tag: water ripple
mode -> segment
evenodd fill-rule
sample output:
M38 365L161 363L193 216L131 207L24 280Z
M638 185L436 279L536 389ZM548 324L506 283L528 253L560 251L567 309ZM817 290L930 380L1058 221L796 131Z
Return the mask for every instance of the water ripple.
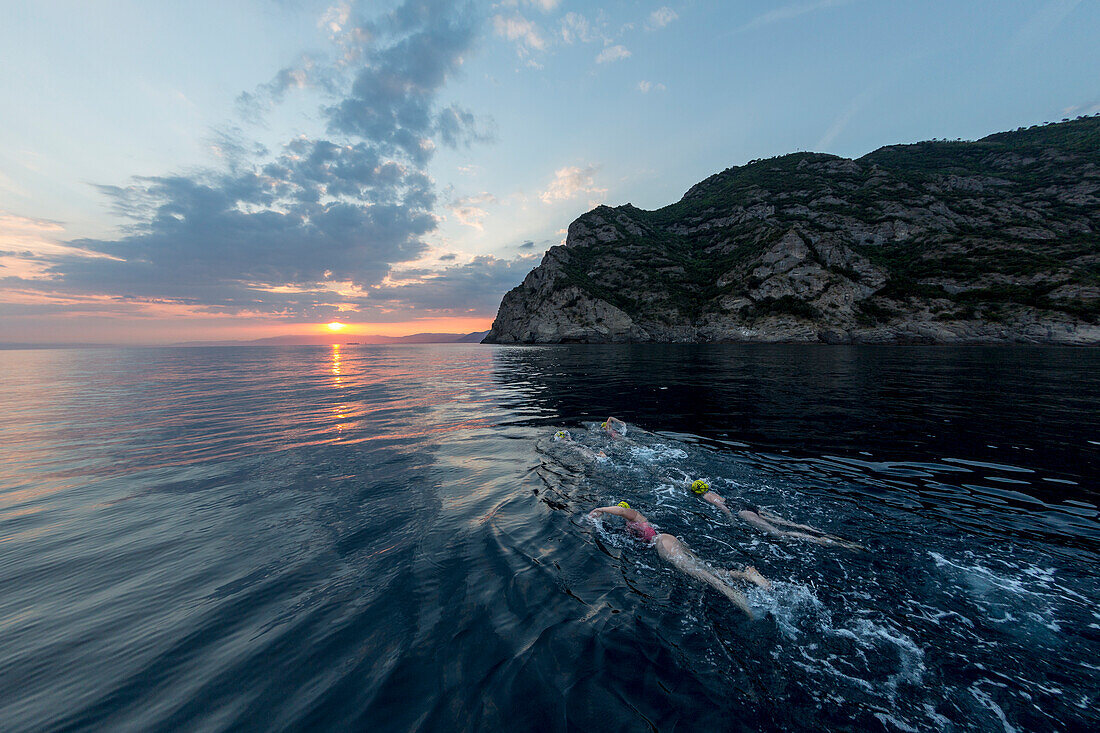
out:
M856 728L974 730L1071 730L1092 727L1100 670L1098 501L1100 357L1091 351L1051 349L889 349L777 347L496 348L450 346L0 351L0 719L5 730L205 728L471 730ZM587 509L625 497L714 563L757 565L775 585L749 594L760 620L748 623L719 595L679 576L611 524L586 521ZM854 556L815 546L779 543L729 522L677 487L682 475L706 475L722 492L865 543L873 552ZM594 423L611 413L631 422L630 444L612 445ZM569 429L592 454L562 452L546 441L558 429Z

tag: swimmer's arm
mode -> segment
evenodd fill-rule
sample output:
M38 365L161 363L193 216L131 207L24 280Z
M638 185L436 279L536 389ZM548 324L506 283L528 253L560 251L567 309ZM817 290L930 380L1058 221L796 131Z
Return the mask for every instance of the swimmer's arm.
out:
M823 533L822 530L806 525L797 523L787 520L761 508L757 513L766 520L772 524L800 529L811 532Z
M718 508L725 513L728 518L732 520L733 516L731 512L726 505L724 498L713 492L709 491L701 497L707 502Z
M635 510L617 506L610 506L597 508L589 512L589 516L593 518L600 514L610 514L619 516L629 521L638 521L643 522L647 521L645 517Z

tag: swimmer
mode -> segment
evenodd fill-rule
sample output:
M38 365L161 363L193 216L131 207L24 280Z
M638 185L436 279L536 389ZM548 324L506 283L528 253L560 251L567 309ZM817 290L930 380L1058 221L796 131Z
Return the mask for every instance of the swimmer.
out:
M633 509L624 501L615 506L601 507L593 510L587 515L593 520L601 514L610 514L622 517L626 522L627 531L638 540L655 547L659 557L687 575L710 585L724 595L750 618L754 616L744 595L730 586L728 582L739 580L753 583L766 589L772 586L752 565L741 570L708 569L679 539L669 534L658 533L643 514Z
M554 434L553 438L554 442L563 442L568 443L587 460L590 461L607 458L606 454L601 450L597 452L585 446L575 442L568 431L560 430Z
M856 551L867 550L863 546L826 533L819 529L809 526L788 521L756 505L746 505L738 511L738 516L747 523L773 536L803 540L826 546L834 546ZM702 479L697 479L691 483L689 488L691 492L724 512L732 523L733 515L724 498L711 490L708 482ZM779 529L780 525L798 531Z
M733 514L727 506L724 498L711 490L708 482L702 479L697 479L691 483L689 488L691 492L705 501L719 509L733 522Z
M626 435L626 423L614 417L609 417L601 424L601 428L614 440L620 440Z

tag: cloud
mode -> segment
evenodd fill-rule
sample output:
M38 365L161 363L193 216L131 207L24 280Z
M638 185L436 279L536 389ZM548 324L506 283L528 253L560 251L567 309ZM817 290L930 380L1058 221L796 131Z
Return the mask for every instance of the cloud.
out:
M235 100L238 115L247 122L257 124L262 122L265 114L271 107L283 101L289 91L313 87L320 88L330 92L334 91L339 81L327 66L314 57L305 55L298 64L280 69L269 82L259 85L251 92L241 92Z
M521 58L527 58L532 51L542 51L547 47L547 43L540 33L538 27L518 13L507 16L499 14L494 16L492 20L494 31L497 35L515 43Z
M231 169L236 169L257 159L269 155L270 151L260 143L247 139L239 128L233 127L213 130L209 145L210 150L214 157Z
M459 223L481 231L484 229L482 221L489 214L481 206L495 204L498 199L487 191L477 195L464 197L455 200L448 207L454 214Z
M447 267L438 273L422 273L416 281L390 286L382 286L371 290L361 305L366 308L378 308L395 312L397 320L412 314L428 314L438 316L491 316L495 313L503 295L520 282L538 262L538 255L523 255L507 260L485 255L476 257L470 262Z
M129 188L103 188L119 208L137 222L134 233L117 240L78 240L72 244L116 259L61 258L51 271L58 285L69 292L104 292L205 303L215 310L261 310L256 289L276 285L310 286L330 278L364 285L381 281L393 264L416 258L427 248L420 238L435 228L434 196L428 176L412 166L381 158L369 144L344 145L303 139L291 142L280 157L257 170L210 175L138 178Z
M64 232L64 226L56 221L26 217L0 211L0 279L27 280L41 280L50 278L48 272L57 257L89 257L100 256L95 253L64 244L60 240Z
M533 240L527 240L517 246L520 249L525 249L529 250L534 248L535 244Z
M577 42L587 43L597 40L598 36L593 30L588 20L581 14L574 12L569 12L561 19L561 34L563 41L567 44L571 44Z
M369 22L363 22L358 19L353 8L353 2L344 1L332 6L326 10L318 20L318 27L326 31L330 39L342 52L336 63L337 68L351 65L358 61L374 37L375 27Z
M638 82L637 89L643 93L647 93L651 91L665 91L666 89L665 85L661 83L653 83L645 80Z
M495 127L491 120L480 119L468 110L453 104L444 108L438 113L435 125L435 132L443 143L451 147L468 147L475 143L485 143L494 141L496 137Z
M1083 115L1091 115L1100 113L1100 99L1094 99L1094 100L1066 107L1062 111L1063 116L1067 117L1071 117Z
M501 0L495 7L515 9L522 5L536 8L545 14L552 13L560 4L560 0Z
M356 17L351 2L341 2L328 8L318 20L318 26L326 32L339 51L335 60L329 64L320 56L305 53L297 63L279 70L269 82L260 85L250 92L242 92L236 99L237 112L244 121L256 124L261 123L266 112L284 99L289 91L313 88L338 97L349 69L360 62L379 33L387 31L376 22L360 20ZM398 16L398 11L390 15L391 27Z
M437 228L436 193L426 170L437 144L460 145L485 138L472 114L455 106L441 107L437 100L441 89L458 70L475 37L474 16L467 6L443 0L406 0L389 13L367 21L355 21L351 9L334 11L328 21L331 30L364 40L356 68L349 70L342 96L320 110L329 132L327 140L298 137L286 142L274 155L228 134L219 142L224 168L136 178L122 186L98 186L116 211L129 222L118 239L81 239L66 244L70 251L54 255L38 280L11 274L0 281L0 287L33 289L48 298L103 297L130 303L173 303L199 312L272 314L297 319L328 318L346 303L346 295L332 291L333 282L346 282L356 289L374 288L400 263L412 261L428 251L423 237Z
M336 38L343 32L349 21L351 14L351 6L349 2L340 2L327 9L322 15L318 22L319 27L327 29L330 33L330 37Z
M45 233L59 233L65 230L61 222L51 220L19 216L14 214L0 211L0 232L4 237L5 246L12 241L16 241L28 236L36 238Z
M621 45L616 45L605 48L597 57L596 63L610 63L628 58L633 54L627 49Z
M664 6L651 13L647 20L646 25L647 29L654 30L662 28L668 25L679 17L677 13L669 7Z
M607 189L595 187L594 176L599 167L589 165L583 168L577 167L564 167L557 170L553 179L546 190L539 194L539 198L546 204L551 204L557 201L568 200L582 194L601 196L607 194Z
M454 203L459 204L494 204L498 202L496 196L491 193L484 191L480 193L462 197L455 200Z
M761 14L755 17L747 23L734 31L736 33L745 32L781 22L794 19L806 14L821 10L839 7L849 4L854 0L815 0L810 2L786 5Z
M431 157L430 137L437 131L439 120L433 110L436 95L445 82L457 72L475 36L468 9L442 0L407 0L373 30L372 36L384 33L390 43L372 45L364 56L365 63L353 80L350 92L339 103L324 109L330 133L367 138L387 154L403 154L421 166Z

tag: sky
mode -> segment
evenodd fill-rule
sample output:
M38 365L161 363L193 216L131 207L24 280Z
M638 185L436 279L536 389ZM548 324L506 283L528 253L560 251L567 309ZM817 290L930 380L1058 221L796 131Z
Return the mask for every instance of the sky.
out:
M1100 112L1100 3L1093 0L869 0L445 1L194 0L183 3L0 0L0 323L0 342L152 344L319 333L329 321L347 324L344 334L464 333L488 329L503 294L522 280L577 216L600 204L657 208L677 201L691 185L722 169L764 157L809 149L855 158L884 145L938 138L972 139L1025 125Z

